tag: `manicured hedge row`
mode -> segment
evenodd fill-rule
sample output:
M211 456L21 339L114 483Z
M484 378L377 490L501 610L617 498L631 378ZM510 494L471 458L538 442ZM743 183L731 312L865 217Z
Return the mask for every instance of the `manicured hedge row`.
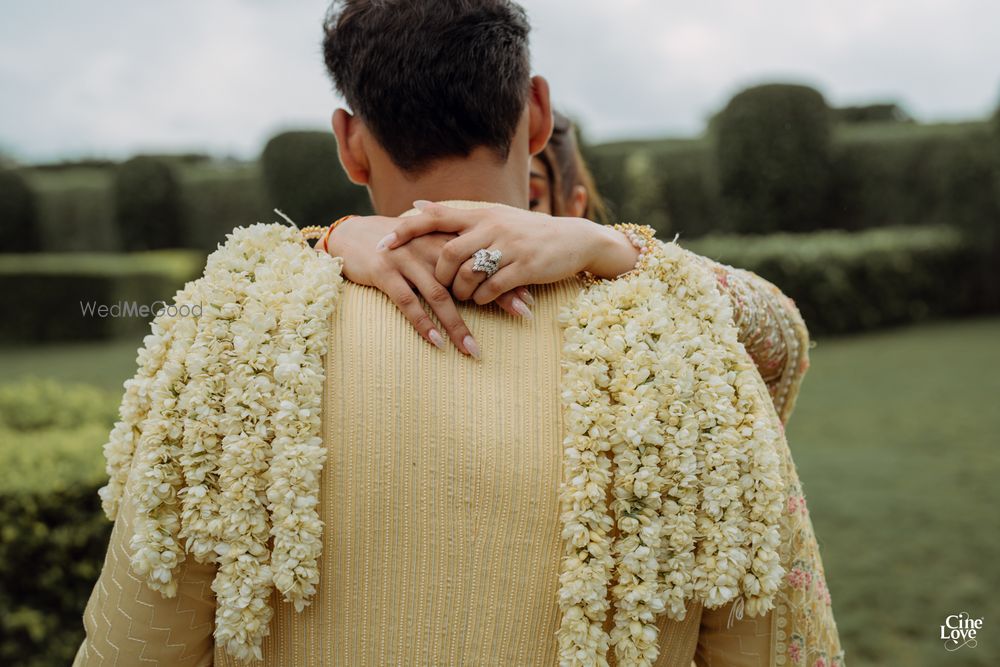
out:
M851 230L906 224L952 224L968 228L994 221L1000 216L1000 188L996 185L1000 171L1000 133L994 134L986 124L970 126L962 131L916 132L895 137L862 134L837 143L833 159L833 185L831 205L841 228Z
M351 183L340 165L335 137L329 132L303 131L290 131L271 137L264 149L260 159L262 174L270 202L291 217L300 226L328 224L345 214L367 214L371 212L370 201L366 189Z
M731 230L724 228L711 145L707 140L679 140L658 142L630 142L589 147L584 152L593 173L598 190L608 205L611 219L615 221L630 221L653 226L662 237L679 231L686 239Z
M1000 211L1000 121L924 125L896 122L851 123L821 127L822 97L798 86L767 86L750 90L717 115L708 134L699 138L621 142L583 147L601 193L609 203L613 219L652 224L663 236L677 232L688 238L723 232L760 233L831 228L858 230L884 226L942 224L969 227L991 223ZM176 245L210 251L232 227L275 218L272 209L280 208L300 225L327 223L345 213L370 213L367 191L348 182L338 162L335 141L329 131L280 133L269 141L257 163L146 155L119 166L91 162L54 170L40 167L19 170L33 190L41 245L47 252L118 251L131 247ZM26 223L9 223L4 231L26 228ZM21 208L10 219L28 219Z
M825 207L820 212L780 222L779 231L802 231L810 228L808 219L818 218L826 228L858 230L905 225L954 225L968 229L994 224L1000 213L1000 122L993 124L975 122L937 126L879 123L834 127L829 153L829 181L826 193L806 196L804 187L785 194L791 200L809 199L809 204ZM682 237L693 238L708 234L737 232L739 223L720 195L719 161L712 136L696 140L636 142L588 147L586 151L598 188L611 205L613 219L653 224L663 237L680 231ZM771 223L766 217L761 223L743 233L765 233ZM634 165L649 165L636 171Z
M0 311L5 314L0 320L0 342L29 342L100 339L138 333L147 329L152 317L106 316L85 312L84 307L130 303L152 307L158 301L171 302L176 291L201 272L206 257L198 251L171 250L128 254L62 254L0 255Z
M140 156L120 165L87 163L59 168L35 167L6 171L12 184L8 189L0 171L0 190L9 191L26 182L34 199L33 209L24 207L12 196L0 200L1 213L17 204L16 212L0 217L3 252L106 252L175 247L212 251L234 227L275 220L274 208L280 208L299 225L325 224L346 213L368 213L371 209L366 190L349 183L340 169L333 137L317 131L280 134L273 140L259 163ZM261 172L267 167L269 178L266 183Z
M834 223L828 201L831 190L830 165L831 131L831 112L822 95L813 88L801 85L767 84L746 89L733 97L718 116L714 125L714 144L721 205L731 230L741 233L802 232L828 228Z
M694 251L727 264L753 271L774 283L795 301L813 335L843 334L935 318L979 313L992 307L984 299L983 283L1000 279L995 267L991 277L970 261L976 250L957 229L942 226L885 228L861 232L825 231L799 235L779 234L764 236L719 235L680 243Z
M14 170L0 166L0 247L5 248L7 252L39 252L42 248L42 241L38 220L36 195L23 175Z
M140 251L182 247L182 206L179 179L175 167L168 161L149 156L141 155L128 160L116 168L113 188L115 207L115 218L125 251Z
M117 398L88 387L64 387L50 381L27 381L0 387L0 665L39 667L70 664L82 637L82 612L101 567L112 525L101 512L97 490L105 481L101 449L108 436Z
M116 252L123 248L115 220L112 186L114 170L108 166L84 165L60 170L40 168L27 169L22 171L36 195L43 252ZM5 248L2 252L11 252Z
M206 163L179 170L183 210L182 217L183 222L182 239L185 247L201 250L207 253L215 250L218 244L225 241L225 236L238 226L245 226L258 222L268 222L278 219L268 202L261 179L259 164L224 164Z

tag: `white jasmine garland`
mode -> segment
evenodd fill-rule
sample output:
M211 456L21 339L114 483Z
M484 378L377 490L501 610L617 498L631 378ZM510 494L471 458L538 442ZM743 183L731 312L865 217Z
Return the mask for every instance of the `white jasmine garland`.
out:
M712 273L694 256L673 243L654 243L643 270L589 287L561 316L565 331L563 397L567 436L566 467L561 493L566 550L561 575L560 605L563 615L559 636L561 665L606 664L606 645L613 645L618 665L652 665L659 653L656 617L662 613L682 621L688 602L697 601L712 609L738 599L752 616L770 610L783 574L777 552L783 493L777 450L782 435L774 408L748 354L738 340L730 303L719 291ZM611 520L602 501L605 487L593 484L582 469L605 470L609 446L614 455L613 508L619 531L612 548L613 559L587 560L588 570L579 565L590 545L591 526L607 526ZM610 592L614 607L614 627L608 639L602 627L612 566L617 583Z
M138 369L134 377L124 382L125 392L119 408L119 420L115 424L104 449L106 471L109 476L109 483L99 491L105 513L112 521L117 517L119 502L130 469L141 424L149 412L152 400L151 387L154 378L163 366L173 335L173 330L178 318L163 318L153 322L150 334L144 337L144 346L138 350L136 362ZM178 298L190 298L188 291L194 288L190 283L178 294Z
M185 318L175 324L174 339L163 366L150 384L151 404L146 418L140 426L140 434L136 447L135 475L136 508L135 532L131 540L132 566L136 574L145 577L149 586L170 598L176 594L176 581L173 576L173 569L184 560L185 555L179 536L181 519L178 492L182 486L183 474L180 462L183 425L183 415L178 401L187 384L184 359L196 332L193 319Z
M560 489L562 532L565 547L560 578L559 604L563 614L557 636L561 664L605 665L609 638L603 627L608 607L607 592L613 559L609 534L614 522L607 513L606 496L611 476L611 461L605 456L614 419L607 389L611 379L611 367L607 360L614 355L607 343L608 329L599 304L581 298L578 304L578 319L566 329L562 364L573 381L565 381L562 386L565 438L564 480Z
M297 230L284 225L257 225L233 231L225 244L209 257L204 276L186 286L175 298L177 305L202 305L202 317L159 316L139 353L139 371L126 385L119 417L105 448L110 480L100 493L108 518L115 519L127 479L134 474L137 512L131 547L133 570L167 597L176 594L175 568L189 553L199 561L217 564L215 641L238 659L259 658L272 613L268 599L275 585L300 611L316 591L322 527L317 511L320 475L326 452L319 428L328 327L341 284L340 261L310 250Z

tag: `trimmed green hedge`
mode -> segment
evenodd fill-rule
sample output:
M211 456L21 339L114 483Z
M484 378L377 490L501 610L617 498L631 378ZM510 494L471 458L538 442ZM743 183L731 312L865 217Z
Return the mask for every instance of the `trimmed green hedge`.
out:
M731 229L740 233L801 232L826 228L829 222L831 114L822 94L807 86L784 84L768 84L747 89L734 96L716 120L714 131L721 202Z
M709 134L695 138L626 141L582 147L601 193L610 205L612 219L652 224L664 238L679 231L683 238L738 231L757 234L776 229L803 231L819 225L853 231L884 226L942 224L990 233L1000 206L1000 121L928 125L898 122L871 122L833 125L830 129L829 145L818 152L826 154L828 188L813 187L816 169L802 167L814 157L822 162L808 141L763 142L769 159L759 160L750 138L785 134L772 118L760 132L733 135L744 147L723 149L715 141L724 137L728 114L719 113ZM371 209L365 189L348 183L337 160L335 139L327 132L288 132L272 138L258 163L146 156L175 176L180 203L151 208L157 214L171 212L173 222L156 224L178 229L175 245L209 251L235 226L273 219L272 207L280 208L299 224L324 223L347 212L365 214ZM46 252L117 251L126 245L115 219L114 165L85 163L56 169L37 167L20 169L36 195L42 245ZM747 179L724 199L719 177L737 169L730 156L740 154ZM752 222L732 208L747 205ZM774 177L779 166L792 175ZM814 103L812 116L819 117L819 105ZM154 240L145 234L136 243Z
M267 198L261 177L259 164L244 164L206 163L191 166L179 172L183 207L183 246L209 252L214 251L219 243L224 243L226 235L236 227L274 220L278 218L267 204Z
M126 254L71 254L0 255L0 311L5 314L0 320L0 342L36 342L62 340L91 340L128 335L145 331L153 317L103 317L83 312L84 304L108 305L130 302L150 306L159 301L170 302L184 283L200 275L206 255L196 251L174 250Z
M1000 140L992 135L988 125L969 126L964 132L914 132L893 137L860 135L837 142L834 153L834 208L838 223L842 228L851 230L907 224L955 224L961 226L972 226L996 219L1000 214L995 177L997 160L994 155Z
M115 221L114 199L112 189L114 170L106 166L79 166L63 169L48 169L36 166L22 171L37 196L39 219L44 252L109 252L120 251L122 247Z
M26 253L37 252L42 249L42 241L39 227L35 193L21 173L12 169L0 167L0 247L6 252L17 252Z
M116 220L115 165L74 165L63 168L32 167L20 170L36 194L43 248L47 252L114 252L123 250L123 240ZM195 160L192 156L189 160L160 158L160 162L170 166L179 184L180 207L174 211L180 246L211 252L234 227L275 219L269 206L258 164L219 160Z
M679 230L685 239L725 230L720 224L721 214L714 168L714 158L705 140L669 140L650 142L625 142L585 148L585 156L596 181L598 190L608 205L611 220L639 222L652 226L664 238Z
M153 156L137 156L121 164L116 170L114 184L115 217L124 248L129 251L150 250L182 247L182 209L179 179L171 162Z
M813 335L843 334L935 318L972 314L989 310L989 304L983 303L983 281L1000 279L994 267L992 276L985 275L968 263L974 252L973 245L965 241L960 231L950 227L930 226L922 227L886 228L861 232L824 231L807 234L776 234L765 236L720 235L701 238L681 245L718 261L755 272L775 284L795 301Z
M101 449L109 433L116 406L115 397L87 387L63 387L51 381L30 380L0 388L0 665L40 666L69 665L82 637L82 613L103 561L111 528L100 507L97 490L106 480Z
M271 205L283 211L301 227L309 225L326 225L345 214L366 214L372 211L367 190L350 182L339 162L336 140L330 132L290 131L275 136L268 141L260 158L263 176Z
M834 127L829 157L830 181L827 197L813 201L827 208L821 215L826 227L854 231L891 226L953 225L972 231L976 239L995 228L1000 217L1000 123L969 122L935 125L900 123L866 123ZM677 232L689 239L713 233L734 233L736 220L728 215L719 191L719 166L711 136L699 139L623 142L585 148L599 190L612 206L612 219L653 224L664 238ZM778 220L761 219L761 225L744 232L757 235L778 224ZM638 170L643 182L635 181L636 171L627 165L647 163L650 168ZM807 226L804 219L797 230Z

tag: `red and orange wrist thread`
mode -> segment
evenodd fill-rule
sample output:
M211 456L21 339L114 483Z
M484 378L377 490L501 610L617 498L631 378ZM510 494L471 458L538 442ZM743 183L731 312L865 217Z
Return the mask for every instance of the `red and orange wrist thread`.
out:
M350 214L342 217L336 220L327 227L316 225L306 226L300 230L304 239L309 240L318 239L314 247L317 251L321 251L328 254L328 249L327 242L330 235L337 226L346 220L357 216Z

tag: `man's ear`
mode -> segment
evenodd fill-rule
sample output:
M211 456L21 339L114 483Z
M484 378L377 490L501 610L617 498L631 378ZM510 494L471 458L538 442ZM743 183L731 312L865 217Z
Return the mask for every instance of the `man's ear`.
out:
M364 149L362 121L344 109L338 107L332 117L332 125L338 146L338 153L341 164L351 182L358 185L368 185L370 177L370 171L368 157Z
M548 82L541 76L536 75L531 78L531 89L529 97L529 150L531 155L535 155L541 152L547 145L552 133L554 123Z

